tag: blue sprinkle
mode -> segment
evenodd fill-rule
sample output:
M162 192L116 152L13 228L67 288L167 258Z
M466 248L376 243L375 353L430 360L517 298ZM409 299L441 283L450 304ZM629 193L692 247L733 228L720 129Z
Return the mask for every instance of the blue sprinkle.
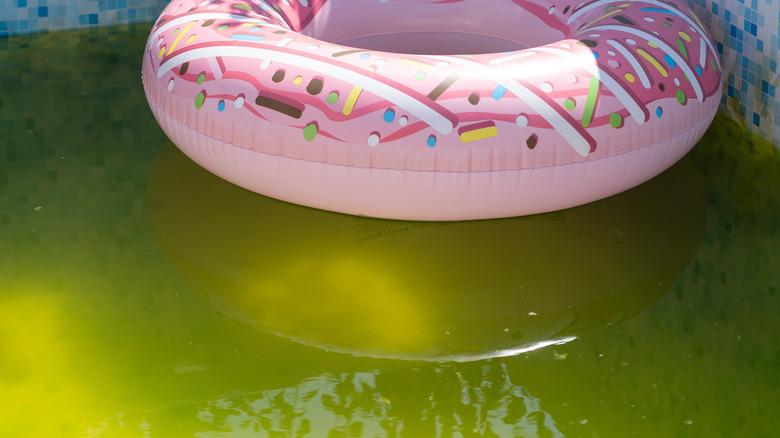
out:
M640 9L641 11L646 12L650 12L667 14L672 15L678 15L678 14L672 11L667 10L667 9L652 7L645 7Z
M695 71L697 75L698 76L702 76L702 68L698 65L695 66Z
M677 63L667 54L665 54L664 57L665 62L672 68L676 68L677 67Z
M663 110L660 106L658 107L657 107L655 112L657 117L660 118L661 118L663 114Z
M244 34L235 34L231 36L231 39L241 41L256 41L254 42L265 40L264 36L260 35Z
M365 60L370 58L370 54L364 52L359 55L359 59Z
M220 111L224 111L226 106L224 100L220 100L218 103L218 110Z
M427 139L426 143L428 147L435 147L437 143L437 137L434 135L430 135Z
M595 59L599 59L600 55L598 52L592 51L593 55Z
M497 101L503 98L507 90L507 89L500 85L496 87L492 93L492 98Z
M395 111L392 109L387 109L385 112L383 117L385 122L389 123L393 123L395 119Z

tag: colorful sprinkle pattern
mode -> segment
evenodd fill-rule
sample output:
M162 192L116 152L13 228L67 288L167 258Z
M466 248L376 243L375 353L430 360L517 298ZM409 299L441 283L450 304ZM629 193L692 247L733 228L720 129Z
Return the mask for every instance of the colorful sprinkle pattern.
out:
M598 0L589 2L508 0L566 36L560 41L518 52L455 56L409 55L350 48L321 41L303 34L321 13L326 17L329 0L249 0L201 1L188 0L170 3L150 34L144 68L150 68L167 91L179 99L190 99L197 111L214 111L212 123L228 122L237 110L261 123L277 123L300 131L299 138L309 145L324 140L374 148L393 147L417 147L426 151L499 145L525 149L529 153L555 153L558 161L573 151L570 161L596 155L610 131L664 130L663 125L695 106L720 95L721 77L718 55L702 24L686 8L667 1ZM438 8L456 8L459 2L436 2ZM553 68L563 64L569 68L564 72Z

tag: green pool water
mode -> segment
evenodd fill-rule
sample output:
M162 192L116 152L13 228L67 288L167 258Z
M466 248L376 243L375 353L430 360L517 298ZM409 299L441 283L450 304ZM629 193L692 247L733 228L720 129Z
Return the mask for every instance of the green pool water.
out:
M94 436L99 437L327 436L770 437L780 431L780 154L721 115L693 153L663 175L629 192L579 208L531 217L463 223L413 223L351 217L285 204L244 191L204 172L176 150L153 121L141 89L139 66L148 25L0 39L0 437Z

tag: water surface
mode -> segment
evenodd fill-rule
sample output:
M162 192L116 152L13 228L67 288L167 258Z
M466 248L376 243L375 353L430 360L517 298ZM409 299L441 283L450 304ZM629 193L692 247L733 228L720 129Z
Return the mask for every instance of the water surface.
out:
M249 193L202 171L174 148L154 122L141 91L139 62L147 25L0 39L0 427L1 436L358 436L774 436L780 427L780 295L780 153L721 116L691 155L658 178L629 192L575 209L531 217L463 223L418 223L359 218L298 207Z

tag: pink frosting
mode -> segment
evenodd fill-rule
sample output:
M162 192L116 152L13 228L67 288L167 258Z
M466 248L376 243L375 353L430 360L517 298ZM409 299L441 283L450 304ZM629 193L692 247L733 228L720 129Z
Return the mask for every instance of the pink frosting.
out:
M143 66L146 92L154 110L217 142L263 153L349 167L425 171L464 172L519 170L588 162L637 150L683 136L690 127L711 120L720 98L721 76L718 55L702 24L686 7L667 0L628 1L598 0L592 2L520 0L174 0L162 13L149 38ZM488 42L504 51L466 55L441 55L397 53L351 47L337 42L387 48L412 47L414 52L431 53L431 48L447 51L447 42L472 49Z

